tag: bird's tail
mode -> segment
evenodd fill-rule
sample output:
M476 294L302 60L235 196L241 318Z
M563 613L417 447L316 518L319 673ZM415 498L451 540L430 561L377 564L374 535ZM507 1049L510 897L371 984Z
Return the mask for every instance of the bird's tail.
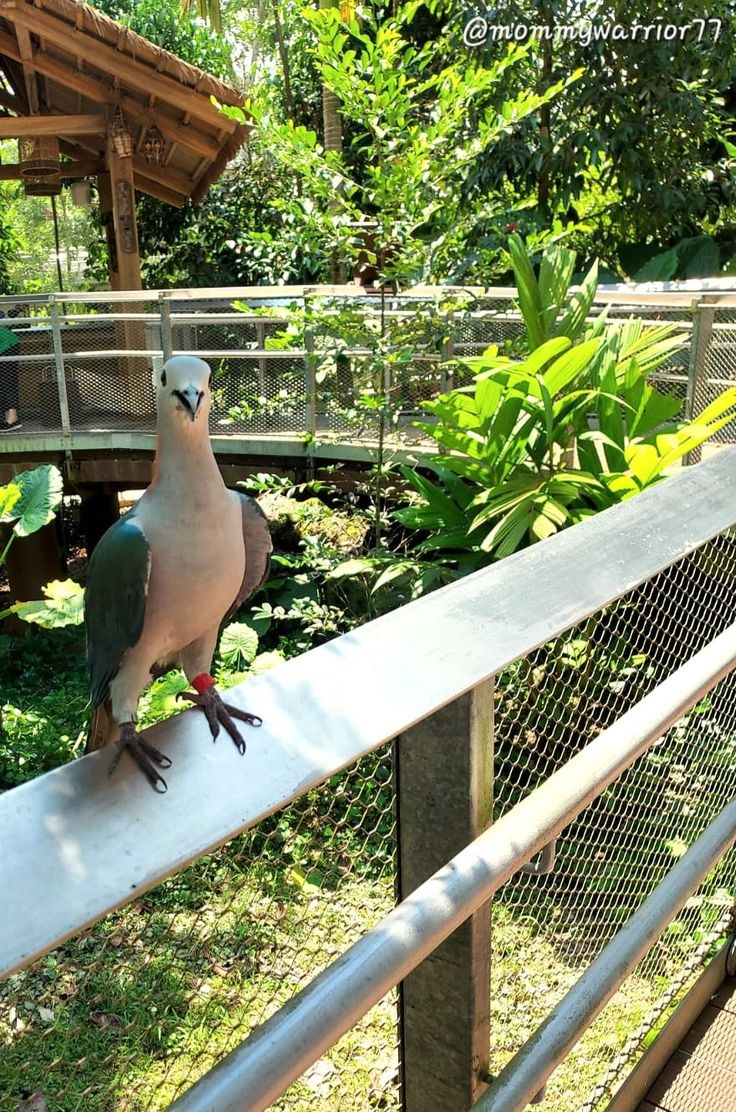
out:
M93 710L85 751L88 753L101 748L112 740L112 735L115 724L112 716L111 701L108 697L104 702Z

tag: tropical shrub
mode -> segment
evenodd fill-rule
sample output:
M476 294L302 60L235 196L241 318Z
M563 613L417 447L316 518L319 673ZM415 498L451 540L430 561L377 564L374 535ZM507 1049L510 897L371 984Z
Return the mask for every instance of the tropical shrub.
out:
M639 320L608 325L605 332L574 345L564 334L545 341L522 361L500 356L495 348L466 364L476 373L474 383L422 404L433 420L420 423L421 429L445 451L427 467L436 478L403 467L404 476L418 496L414 504L395 513L401 524L428 534L417 547L423 552L454 554L466 571L529 545L641 491L661 479L672 465L712 436L736 415L736 388L729 388L694 420L670 424L682 405L678 398L658 393L647 382L647 375L662 362L677 344L669 326L644 328Z
M9 549L16 538L31 535L52 521L63 496L63 480L60 471L53 465L43 465L33 470L18 474L12 482L0 488L0 524L10 525L9 536L0 554L0 566L4 565ZM24 620L49 628L81 623L83 591L81 587L72 580L50 582L43 589L44 599L31 602L17 602L0 613L0 620L13 614Z

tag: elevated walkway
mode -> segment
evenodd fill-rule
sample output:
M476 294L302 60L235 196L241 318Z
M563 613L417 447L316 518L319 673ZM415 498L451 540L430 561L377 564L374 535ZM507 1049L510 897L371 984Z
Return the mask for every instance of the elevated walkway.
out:
M736 942L731 941L723 947L678 1007L608 1107L606 1112L736 1112Z

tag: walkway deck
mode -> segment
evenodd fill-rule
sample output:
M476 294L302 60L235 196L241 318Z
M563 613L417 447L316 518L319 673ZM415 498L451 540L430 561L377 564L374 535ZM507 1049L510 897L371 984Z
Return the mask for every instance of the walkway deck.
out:
M64 438L59 430L30 431L25 427L16 434L5 434L0 440L0 483L9 481L17 471L46 462L55 463L77 481L118 483L124 485L150 481L150 469L155 449L155 432L153 427L136 429L111 427L110 421L74 431ZM273 471L277 473L300 473L308 469L319 471L340 465L348 471L363 471L373 466L378 458L378 442L372 437L350 438L327 432L313 441L296 432L262 433L238 430L231 433L213 432L211 438L213 449L223 472L235 480L255 471ZM436 453L437 448L432 441L420 441L407 430L404 436L388 438L384 446L384 457L391 462L413 464L419 459Z
M731 979L725 983L699 1016L639 1106L640 1112L736 1112L736 980Z
M729 946L724 946L687 995L642 1059L608 1106L607 1112L736 1112L736 977L728 975L726 962Z

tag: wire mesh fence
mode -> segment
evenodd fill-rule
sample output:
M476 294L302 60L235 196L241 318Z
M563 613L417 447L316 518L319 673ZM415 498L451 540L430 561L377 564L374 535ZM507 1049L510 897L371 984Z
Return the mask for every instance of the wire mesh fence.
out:
M394 902L396 840L392 748L388 745L11 978L0 987L0 1109L17 1112L24 1097L39 1090L53 1112L163 1109L388 911ZM495 1071L511 1056L729 799L736 789L736 678L732 675L682 719L564 833L550 875L519 874L499 892L493 911L492 1064ZM732 529L504 670L497 678L495 718L495 814L501 815L736 619L736 537ZM554 1112L598 1109L681 989L687 988L733 916L736 896L736 853L723 860L635 971L551 1082L545 1106ZM273 1106L282 1110L400 1109L399 1048L394 994L389 995Z
M278 287L246 291L198 291L196 297L150 291L134 294L71 295L13 300L14 312L27 314L12 322L20 341L19 386L23 436L110 431L151 432L154 426L151 371L172 353L198 353L213 366L215 386L211 431L222 436L306 436L358 441L373 441L378 434L378 399L386 397L391 435L403 441L422 441L415 424L422 402L469 379L461 360L481 354L490 345L517 355L524 327L512 291L488 291L481 296L440 288L422 296L387 297L284 290ZM637 316L652 324L671 323L682 344L650 378L654 386L682 398L685 413L697 415L736 377L736 306L700 301L694 292L692 304L663 292L655 303L623 293L607 294L594 305L594 317L605 308L611 322ZM736 426L733 421L716 435L721 444L736 440ZM0 382L11 373L11 358L0 355Z
M736 678L732 675L703 700L603 795L559 839L554 870L544 877L519 873L497 896L493 950L495 961L491 991L493 1072L501 1068L736 792ZM501 815L736 619L736 538L723 535L507 670L497 681L495 810ZM623 1073L629 1071L644 1041L668 1008L675 988L688 987L716 939L723 934L736 909L736 853L724 859L637 968L552 1079L544 1107L560 1112L599 1107Z
M42 1092L49 1112L163 1109L391 908L393 903L395 830L390 747L383 749L267 820L0 985L0 1109L9 1112L32 1092ZM393 993L285 1094L275 1107L285 1110L395 1108L398 1059Z

